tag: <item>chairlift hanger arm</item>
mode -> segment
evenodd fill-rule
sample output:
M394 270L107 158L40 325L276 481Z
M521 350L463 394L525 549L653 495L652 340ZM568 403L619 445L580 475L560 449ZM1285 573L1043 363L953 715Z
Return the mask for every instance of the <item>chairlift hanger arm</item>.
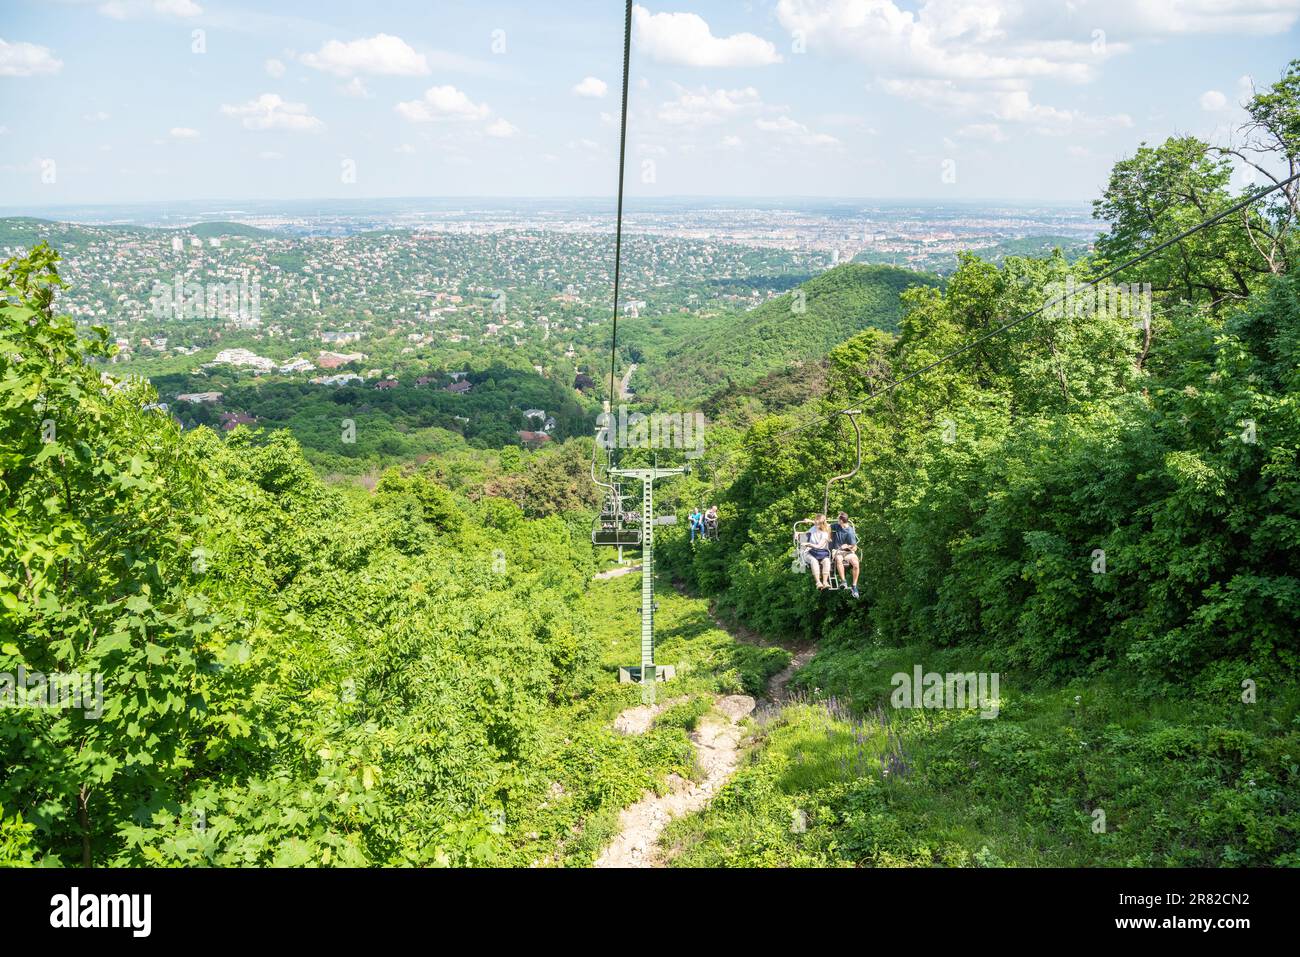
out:
M856 417L861 414L861 410L856 409L843 410L841 414L848 416L853 426L855 434L855 465L849 473L834 476L828 480L825 492L822 514L829 514L829 499L831 487L836 483L850 479L856 475L860 469L861 463L861 436L860 427Z

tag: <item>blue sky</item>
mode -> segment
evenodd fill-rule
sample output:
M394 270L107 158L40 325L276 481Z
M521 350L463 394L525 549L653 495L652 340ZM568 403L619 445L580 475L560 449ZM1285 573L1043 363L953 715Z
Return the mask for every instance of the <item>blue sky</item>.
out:
M615 183L623 4L585 0L548 3L291 1L256 4L223 0L0 0L0 206L225 198L246 199L408 196L595 196L611 194ZM1089 200L1096 195L1114 161L1141 143L1184 132L1222 140L1241 119L1240 98L1250 79L1267 86L1299 50L1300 0L756 0L752 2L646 2L635 15L628 186L631 195L834 196L951 199Z

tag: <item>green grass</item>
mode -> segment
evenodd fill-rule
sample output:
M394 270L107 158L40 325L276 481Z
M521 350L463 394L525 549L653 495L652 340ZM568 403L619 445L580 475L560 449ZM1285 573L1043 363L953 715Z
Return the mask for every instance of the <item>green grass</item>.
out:
M679 595L664 584L657 593L658 661L678 665L678 678L657 688L659 700L684 699L660 713L650 731L641 735L622 735L612 729L613 721L622 710L642 703L640 686L617 684L617 666L639 663L640 573L590 584L583 614L601 651L601 681L594 692L573 705L555 708L545 730L536 772L527 783L526 796L508 811L509 848L503 865L588 866L616 833L618 812L650 789L661 794L670 773L689 778L696 777L695 752L688 736L700 718L711 709L714 694L758 690L789 661L789 654L780 648L761 649L737 643L709 619L707 602Z
M670 824L665 840L678 851L674 864L689 866L1300 866L1300 725L1293 691L1249 706L1234 696L1150 699L1117 673L1056 688L1020 686L1014 676L1002 676L1002 709L995 719L982 719L975 710L896 710L889 706L890 676L919 662L932 671L980 669L955 651L841 648L822 653L799 676L806 699L755 730L750 757L706 811Z
M710 620L707 601L679 594L660 578L656 588L657 611L655 617L657 663L677 666L677 680L661 687L662 693L674 695L708 693L759 695L765 687L769 677L788 665L790 654L782 648L762 648L736 642L729 633ZM593 583L586 615L602 649L603 665L613 673L620 666L640 664L640 573L634 573L608 581Z

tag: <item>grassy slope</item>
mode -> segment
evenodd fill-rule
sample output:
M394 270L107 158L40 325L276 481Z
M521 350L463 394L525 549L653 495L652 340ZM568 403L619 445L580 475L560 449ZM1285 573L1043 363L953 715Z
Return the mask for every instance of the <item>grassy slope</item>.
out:
M1164 700L1138 695L1116 674L1055 688L1021 687L1015 675L1002 675L1000 715L988 721L973 711L899 711L889 707L890 676L921 663L928 672L987 668L960 649L858 647L827 649L796 678L806 698L755 731L751 757L706 812L671 824L666 837L682 851L674 863L689 866L1167 866L1300 865L1295 849L1300 826L1300 798L1290 786L1300 762L1300 727L1295 689L1261 688L1257 704L1244 705L1234 690L1216 698Z
M749 312L715 319L681 341L658 344L663 353L647 357L644 369L655 377L644 386L647 396L670 395L678 402L715 393L721 389L751 384L772 372L824 356L830 349L869 326L895 332L901 313L898 295L912 285L937 285L937 278L903 269L848 264L817 276L800 285L806 300L806 313L793 312L794 293L785 294Z
M639 662L639 625L640 576L636 573L590 585L585 614L603 651L602 675L605 680L596 693L576 705L554 709L545 734L542 770L533 783L531 800L509 812L510 854L503 864L589 866L615 834L619 812L648 789L661 790L671 772L687 777L695 774L694 751L687 734L710 705L713 694L763 688L768 677L786 665L789 655L780 649L760 649L738 644L709 620L706 603L682 597L662 583L657 594L658 661L678 665L678 680L659 686L659 700L685 699L659 716L650 732L631 737L613 731L613 720L623 709L640 704L640 688L616 683L616 667Z

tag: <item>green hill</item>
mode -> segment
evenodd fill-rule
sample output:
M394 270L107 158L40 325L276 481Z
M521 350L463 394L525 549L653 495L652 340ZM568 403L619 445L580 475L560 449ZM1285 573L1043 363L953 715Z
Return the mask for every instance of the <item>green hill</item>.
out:
M744 387L789 366L823 357L835 346L867 328L897 331L901 310L899 295L914 285L938 286L939 278L899 268L847 264L810 279L791 292L763 304L752 311L716 320L703 330L663 349L663 355L649 356L645 368L653 371L650 381L634 378L633 387L650 397L663 394L696 398L726 389Z
M240 237L253 238L274 236L275 232L239 223L215 221L209 222L197 223L180 231L202 238L221 238Z
M77 250L107 234L137 234L152 235L178 233L203 239L212 238L265 238L279 235L275 232L243 224L227 222L207 222L177 229L160 229L116 224L108 225L71 223L32 217L0 217L0 247L9 246L31 247L42 241L46 241L66 252Z
M0 247L30 247L45 241L69 251L80 249L95 236L86 228L78 225L31 217L2 217L0 221Z

